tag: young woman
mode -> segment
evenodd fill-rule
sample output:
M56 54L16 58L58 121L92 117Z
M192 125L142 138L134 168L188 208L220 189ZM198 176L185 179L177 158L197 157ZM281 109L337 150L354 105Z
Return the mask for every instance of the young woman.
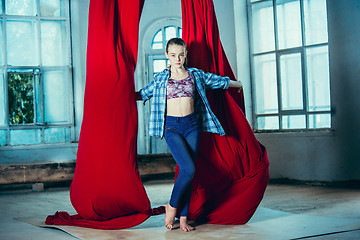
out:
M154 98L151 104L151 109L149 127L149 135L158 137L165 138L172 155L179 167L179 173L174 185L169 204L166 205L165 225L168 229L172 229L175 218L178 208L180 213L180 228L184 231L191 231L195 229L187 223L187 218L191 194L191 184L195 171L194 162L197 155L199 142L200 132L205 131L224 135L225 133L220 123L211 110L205 92L206 89L226 89L230 87L238 88L240 92L242 86L241 82L231 80L227 77L223 77L210 73L206 73L195 68L187 68L186 63L187 51L185 42L180 38L173 38L168 41L165 53L170 62L170 67L155 75L153 81L138 92L138 99L147 100Z

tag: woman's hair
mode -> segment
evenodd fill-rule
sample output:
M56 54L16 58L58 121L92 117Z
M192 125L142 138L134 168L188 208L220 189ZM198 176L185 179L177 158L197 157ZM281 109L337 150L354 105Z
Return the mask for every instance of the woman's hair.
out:
M170 45L176 45L183 46L185 49L186 51L187 47L185 41L181 38L172 38L167 42L166 47L166 53L168 53L168 49ZM184 64L185 69L187 66L187 58L186 58Z
M168 49L170 45L177 45L185 47L186 50L186 45L183 39L179 38L173 38L171 39L167 42L166 48L166 52L168 53Z

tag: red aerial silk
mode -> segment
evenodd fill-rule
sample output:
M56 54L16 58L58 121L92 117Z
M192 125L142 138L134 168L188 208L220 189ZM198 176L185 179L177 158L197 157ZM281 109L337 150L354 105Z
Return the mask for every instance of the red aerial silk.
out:
M189 219L216 224L244 224L251 218L263 197L269 178L267 151L257 140L243 113L244 109L243 93L238 93L235 89L225 90L208 91L207 96L214 113L218 118L226 133L225 137L209 133L202 133L200 141L199 155L196 161L196 171L193 183L193 189L189 212ZM183 38L188 47L188 66L200 68L205 71L229 77L236 80L221 44L218 27L212 0L182 0L182 16Z
M139 224L152 215L164 212L164 206L152 210L150 203L140 178L137 166L137 111L134 82L134 73L138 44L138 26L144 0L91 0L89 14L87 57L87 72L84 105L84 113L78 149L76 168L70 191L71 202L78 214L71 216L65 212L59 212L46 218L46 224L79 226L103 229L119 229L132 227ZM246 223L255 211L263 196L268 180L268 161L265 148L258 143L241 109L244 109L243 96L233 91L215 91L207 93L212 109L219 119L227 134L223 136L203 132L201 139L199 156L197 160L189 218L210 223L227 224L237 224ZM221 46L212 0L183 0L183 37L189 47L189 64L207 71L235 78Z
M151 209L149 200L141 181L137 167L137 131L138 117L135 97L134 74L137 59L139 22L144 0L91 0L89 12L87 58L87 69L83 119L77 155L76 169L70 191L71 202L78 214L74 216L61 212L47 218L46 223L50 224L79 226L106 229L116 229L132 227L141 223L151 215Z

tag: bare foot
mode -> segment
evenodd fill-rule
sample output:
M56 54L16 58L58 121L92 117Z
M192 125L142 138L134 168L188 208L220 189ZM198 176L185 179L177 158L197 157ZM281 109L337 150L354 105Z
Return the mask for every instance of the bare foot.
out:
M187 223L187 217L180 217L180 229L186 232L195 230L195 228L191 226Z
M165 217L165 224L166 228L169 228L167 229L172 230L176 214L177 210L177 209L172 207L172 206L169 205L171 204L167 204L165 208L166 212Z

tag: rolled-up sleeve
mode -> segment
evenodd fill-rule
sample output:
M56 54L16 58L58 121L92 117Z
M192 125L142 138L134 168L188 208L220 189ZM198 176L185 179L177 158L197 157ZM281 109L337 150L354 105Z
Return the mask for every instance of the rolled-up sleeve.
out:
M144 99L144 103L148 100L153 96L154 84L155 86L155 84L153 80L152 82L140 90L140 95L142 99L143 101Z
M230 82L230 78L228 77L224 77L211 73L204 73L204 72L200 70L200 74L201 74L204 81L207 89L227 89L229 86Z

